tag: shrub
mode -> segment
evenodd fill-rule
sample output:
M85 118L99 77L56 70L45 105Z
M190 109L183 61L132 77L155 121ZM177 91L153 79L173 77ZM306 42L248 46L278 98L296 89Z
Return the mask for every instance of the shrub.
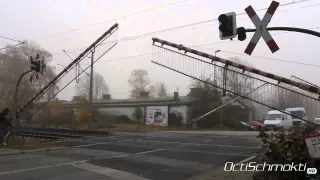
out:
M115 116L113 119L113 124L135 124L135 122L130 119L127 115L118 115L120 116Z
M88 109L89 103L88 105L88 100L87 100L83 98L84 99L80 99L78 102L79 108L78 106L77 111L74 121L75 119L74 125L78 125L82 124L87 123L88 119Z
M307 146L304 144L303 137L307 135L311 135L317 132L315 127L305 127L298 133L294 128L286 132L282 129L274 134L267 134L261 127L259 137L261 139L264 151L264 154L260 157L259 161L262 163L273 164L292 164L290 163L298 164L300 163L310 165L311 161L308 151ZM280 171L267 171L267 167L264 171L256 172L253 179L256 180L272 179L277 180L297 180L304 179L305 175L305 172L295 171L290 171L286 172Z

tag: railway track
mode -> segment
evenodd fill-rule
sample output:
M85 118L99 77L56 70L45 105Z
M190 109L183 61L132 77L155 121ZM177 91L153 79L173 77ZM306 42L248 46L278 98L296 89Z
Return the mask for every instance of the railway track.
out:
M103 136L110 135L110 133L109 132L97 131L81 130L71 129L48 128L47 128L27 127L16 127L15 129L14 127L15 134L21 136L33 138L48 139L57 140L55 139L75 138L79 138L87 136Z

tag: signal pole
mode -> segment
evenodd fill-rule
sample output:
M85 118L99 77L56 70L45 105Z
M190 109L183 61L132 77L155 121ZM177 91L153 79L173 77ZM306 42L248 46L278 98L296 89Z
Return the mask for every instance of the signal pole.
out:
M90 130L92 129L93 119L93 113L92 100L93 96L92 98L93 90L93 72L94 56L95 48L93 48L92 51L91 60L91 64L90 69L91 67L90 76L90 82L89 99L89 108L88 115L89 113L88 124L88 129Z
M19 86L22 79L25 75L31 72L34 72L38 80L38 74L36 73L40 73L43 74L46 66L44 62L44 58L43 56L42 61L39 59L41 55L37 54L36 57L35 61L31 55L30 58L30 63L31 65L30 70L28 70L21 74L17 82L15 90L13 99L12 110L11 115L13 123L14 124L17 126L20 126L20 122L21 121L17 120L17 110L16 112L17 97ZM30 82L32 82L33 76L32 74L30 77Z
M17 114L16 110L17 104L16 106L17 100L17 96L20 83L23 77L27 74L31 72L32 72L32 70L28 70L21 74L17 82L14 95L13 100L12 108L11 112L12 122L14 125L19 127L20 125L20 121L17 120Z

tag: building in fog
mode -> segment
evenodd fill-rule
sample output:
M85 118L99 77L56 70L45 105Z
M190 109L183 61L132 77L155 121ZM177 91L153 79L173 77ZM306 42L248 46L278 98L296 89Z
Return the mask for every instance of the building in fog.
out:
M186 123L189 118L187 111L193 100L187 96L179 96L178 92L174 92L172 96L161 98L157 98L149 97L149 94L146 92L141 92L140 98L132 99L111 99L111 96L108 94L104 94L102 100L93 101L93 107L99 110L102 114L109 115L125 115L133 121L136 121L135 113L137 108L140 108L144 117L145 118L150 117L150 112L147 111L157 111L158 115L160 110L163 115L163 117L167 120L161 125L166 126L168 122L168 117L170 113L178 114L182 116L182 123ZM71 101L63 101L56 99L61 105L62 108L70 108L75 111L79 105L78 100L82 97L78 96L74 96ZM31 113L41 106L42 103L38 103L38 104L28 109L30 113ZM154 114L155 112L151 113Z
M164 112L166 117L171 113L175 113L180 114L183 118L183 123L186 123L188 116L188 108L190 104L191 104L193 100L186 96L179 96L178 92L176 92L171 96L163 98L157 98L149 97L149 94L146 92L141 92L140 98L134 99L111 99L111 96L108 94L104 94L102 99L97 101L93 101L93 106L98 109L102 114L115 115L125 115L132 120L136 120L135 115L136 108L140 108L144 116L146 116L148 107L160 107L157 109L163 109L165 108L167 112ZM73 100L69 102L62 103L63 107L70 108L75 108L78 106L77 101L81 98L78 96L74 96Z
M108 94L104 94L102 100L93 101L93 107L99 110L101 114L110 115L124 115L133 121L137 121L135 114L137 108L141 109L144 119L147 124L155 124L163 126L167 126L170 119L168 119L170 113L182 116L182 123L185 124L190 120L189 113L191 106L194 101L194 99L188 96L179 96L179 92L175 92L170 96L162 98L158 98L150 97L147 92L141 92L140 97L132 99L111 99L111 96ZM241 100L238 100L227 106L230 107L241 107L246 114L237 120L246 121L251 121L254 115L254 110ZM82 97L78 96L74 96L71 101L63 101L56 99L60 104L64 108L72 108L75 112L79 105L78 100ZM223 98L224 102L231 100L232 98L228 96ZM31 108L30 111L34 111L35 108Z

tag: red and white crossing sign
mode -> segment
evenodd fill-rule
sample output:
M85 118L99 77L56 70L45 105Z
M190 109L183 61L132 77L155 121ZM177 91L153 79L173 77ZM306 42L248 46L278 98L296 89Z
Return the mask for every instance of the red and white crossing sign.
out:
M245 10L248 15L257 29L252 38L245 51L246 54L251 55L253 51L261 37L262 37L268 46L272 53L273 53L279 50L279 48L275 41L273 39L271 35L266 28L279 5L279 2L273 1L272 2L262 20L260 20L260 19L252 7L253 6L248 6Z

